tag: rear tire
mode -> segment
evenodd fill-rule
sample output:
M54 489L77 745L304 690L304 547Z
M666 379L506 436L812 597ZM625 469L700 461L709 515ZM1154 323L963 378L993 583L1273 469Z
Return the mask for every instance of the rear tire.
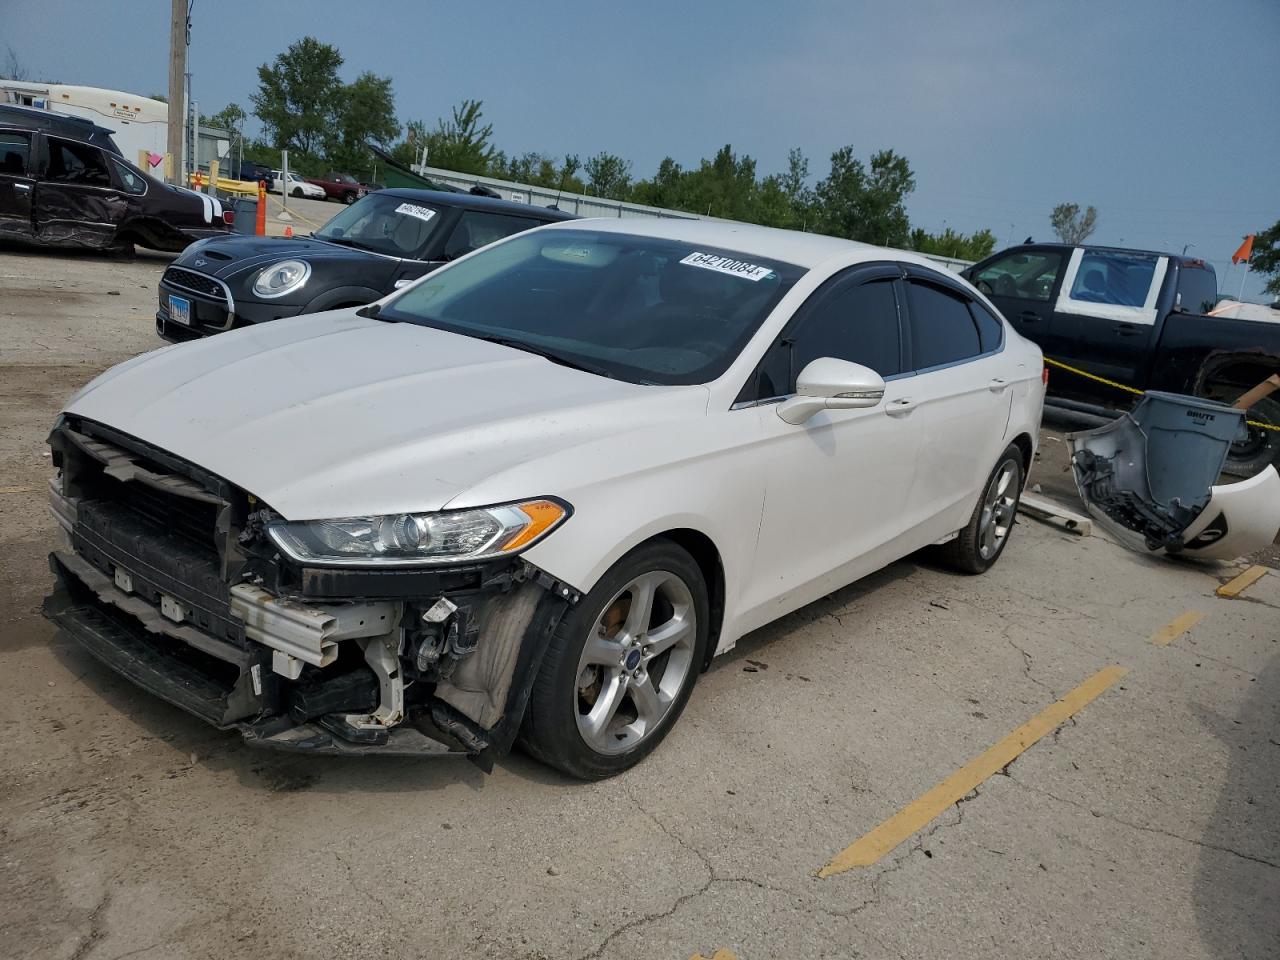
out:
M1222 473L1239 478L1250 478L1274 463L1280 470L1280 432L1248 426L1248 439L1231 445ZM1258 421L1280 426L1280 399L1274 394L1257 402L1248 410L1246 419Z
M342 201L344 204L349 205L353 204L357 198L355 192L348 192L343 194Z
M958 571L974 575L986 572L996 563L1005 548L1012 533L1023 484L1024 472L1021 451L1012 443L1001 455L983 488L970 520L955 539L939 547L938 554L940 560Z
M700 569L687 552L670 541L661 538L639 546L620 559L560 623L553 636L534 683L520 739L527 753L566 774L584 780L604 779L629 769L653 751L672 728L687 703L703 661L710 625L709 596Z

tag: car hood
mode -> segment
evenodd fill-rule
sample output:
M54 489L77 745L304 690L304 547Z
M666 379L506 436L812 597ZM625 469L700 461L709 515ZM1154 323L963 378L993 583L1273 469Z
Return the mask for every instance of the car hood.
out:
M199 465L250 492L290 520L437 510L473 485L492 475L622 431L706 415L706 388L635 385L568 368L522 351L426 327L367 319L345 310L277 321L144 354L107 371L74 397L64 411L114 428ZM554 490L527 490L517 496L555 495Z
M300 259L332 265L344 263L358 264L380 273L400 262L393 258L305 237L286 238L247 236L234 236L195 244L189 247L175 260L175 264L227 280L244 275L266 265L288 259Z

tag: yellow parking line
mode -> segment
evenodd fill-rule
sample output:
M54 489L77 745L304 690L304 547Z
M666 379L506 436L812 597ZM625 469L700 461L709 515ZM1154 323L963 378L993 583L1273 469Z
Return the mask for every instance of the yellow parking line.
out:
M1101 670L1062 698L871 831L840 853L818 872L818 876L824 878L858 867L871 866L896 847L984 782L1115 684L1128 673L1126 668L1111 666Z
M738 960L735 954L727 949L721 948L716 951L710 960ZM709 960L705 957L701 953L697 953L690 958L690 960Z
M1258 565L1253 565L1231 580L1217 589L1216 594L1221 597L1234 598L1258 580L1268 572L1268 568Z
M1161 628L1150 638L1150 642L1157 645L1167 646L1174 640L1191 629L1204 619L1205 615L1197 611L1189 611L1182 614Z
M0 486L0 494L13 494L31 492L37 491L41 488L37 486Z

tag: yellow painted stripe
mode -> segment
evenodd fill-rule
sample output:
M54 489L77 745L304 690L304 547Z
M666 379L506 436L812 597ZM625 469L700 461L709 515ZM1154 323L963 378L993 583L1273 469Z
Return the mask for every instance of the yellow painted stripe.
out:
M1166 646L1191 629L1204 619L1204 614L1197 611L1189 611L1182 614L1161 628L1150 638L1150 642L1157 645Z
M38 486L0 486L0 494L16 494L21 493L32 492L42 489Z
M721 948L716 951L710 960L738 960L735 954L727 949ZM709 960L705 957L701 953L697 953L690 958L690 960Z
M1231 580L1217 589L1216 594L1221 597L1234 598L1262 577L1268 572L1268 568L1258 565L1253 565Z
M820 870L818 876L824 878L858 867L871 866L976 788L1119 681L1128 672L1126 668L1111 666L1101 670L1055 703L858 840L839 854Z

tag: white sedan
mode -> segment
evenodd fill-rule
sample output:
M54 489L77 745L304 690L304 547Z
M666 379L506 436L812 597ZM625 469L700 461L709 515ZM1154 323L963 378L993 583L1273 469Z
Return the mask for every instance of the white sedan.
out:
M305 180L290 172L288 176L288 195L296 198L325 199L325 193L322 188ZM283 193L284 183L279 170L271 170L270 190L274 193Z
M51 437L57 467L52 510L69 536L52 558L59 583L44 608L72 637L141 686L259 745L320 752L464 753L485 766L519 739L530 753L578 778L602 778L634 766L672 729L707 664L749 632L910 553L931 546L961 572L983 573L1005 550L1038 435L1046 379L1041 355L968 283L911 254L823 237L734 224L676 220L580 220L535 229L466 256L371 306L287 319L141 355L103 374L71 400Z

